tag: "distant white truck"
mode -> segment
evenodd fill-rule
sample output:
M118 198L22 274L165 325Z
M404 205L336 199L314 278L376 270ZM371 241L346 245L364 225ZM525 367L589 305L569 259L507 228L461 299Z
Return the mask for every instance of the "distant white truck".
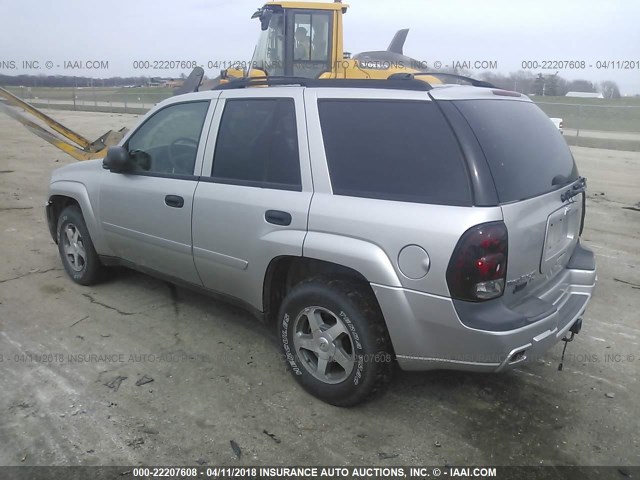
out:
M550 119L558 129L559 130L562 135L563 133L563 119L561 118L550 118Z

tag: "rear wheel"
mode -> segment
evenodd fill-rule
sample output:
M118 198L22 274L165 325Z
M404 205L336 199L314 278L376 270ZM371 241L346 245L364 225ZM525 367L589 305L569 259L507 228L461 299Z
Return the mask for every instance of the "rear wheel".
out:
M389 337L383 319L373 295L357 282L318 278L303 282L294 287L284 300L279 317L279 336L288 367L302 387L310 393L326 402L339 406L352 406L369 399L383 391L390 380L393 368L393 359Z
M58 246L61 259L66 272L76 283L87 286L97 283L101 278L104 269L95 250L80 209L76 206L69 206L62 211L58 220L57 230L58 234Z

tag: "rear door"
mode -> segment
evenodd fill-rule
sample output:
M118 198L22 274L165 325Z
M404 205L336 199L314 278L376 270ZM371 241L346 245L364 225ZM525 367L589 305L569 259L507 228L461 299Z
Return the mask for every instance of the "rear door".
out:
M565 193L581 183L573 157L563 137L544 113L532 102L520 100L492 99L458 100L453 102L470 124L486 156L497 191L509 237L509 252L507 270L507 286L504 296L505 303L512 305L519 302L537 288L551 281L565 268L578 241L582 214L582 193L570 198L565 198Z
M196 266L206 288L243 300L258 310L262 310L262 288L266 269L273 258L280 255L300 256L307 229L307 221L312 189L302 89L270 89L252 89L250 98L244 90L226 91L221 95L206 150L202 176L196 191L193 212L193 253Z

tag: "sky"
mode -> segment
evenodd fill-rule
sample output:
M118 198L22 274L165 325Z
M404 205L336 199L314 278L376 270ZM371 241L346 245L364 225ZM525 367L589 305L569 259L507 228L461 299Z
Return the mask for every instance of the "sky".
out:
M352 0L344 21L345 51L356 52L385 49L396 31L402 28L410 28L405 54L433 65L437 60L446 66L455 61L497 61L497 72L506 73L522 70L522 61L569 61L584 62L585 68L561 68L559 74L567 79L610 80L617 82L623 95L640 94L640 2L636 0L538 0L534 1L474 0ZM100 2L92 0L59 0L52 2L37 0L0 0L3 22L0 31L0 74L15 75L21 74L70 75L99 77L138 76L177 77L183 70L156 70L135 68L139 61L194 61L204 66L207 75L214 78L221 68L208 69L209 64L250 60L259 32L259 22L249 18L261 4L259 0L139 0ZM613 68L597 68L599 62L621 62ZM86 61L97 61L95 69L85 69ZM554 74L557 70L537 70L533 73Z

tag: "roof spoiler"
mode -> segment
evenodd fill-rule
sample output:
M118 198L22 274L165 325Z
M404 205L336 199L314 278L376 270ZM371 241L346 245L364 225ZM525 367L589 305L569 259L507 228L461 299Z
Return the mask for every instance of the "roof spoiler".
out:
M388 77L389 80L412 80L419 76L426 76L441 77L458 80L465 81L475 87L490 88L499 88L488 82L482 80L474 79L470 77L460 75L441 72L421 72L419 73L396 73Z

